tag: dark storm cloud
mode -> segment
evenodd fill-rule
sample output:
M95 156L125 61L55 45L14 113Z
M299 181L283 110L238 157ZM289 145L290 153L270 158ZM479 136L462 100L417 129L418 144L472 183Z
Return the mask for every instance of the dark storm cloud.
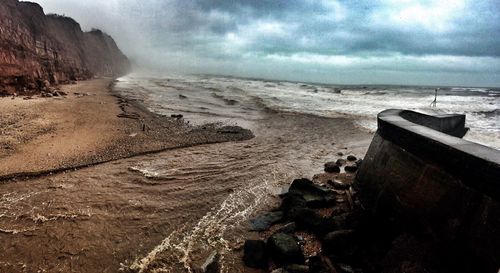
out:
M265 61L267 66L281 69L301 64L301 71L316 71L320 69L327 74L342 69L356 70L377 69L384 71L392 66L409 72L441 69L443 74L461 71L488 73L492 75L497 72L500 61L500 6L496 0L473 1L469 0L338 0L201 0L197 1L179 0L151 0L147 1L131 0L88 1L66 0L38 0L47 9L72 16L88 28L95 26L103 28L115 37L129 55L142 62L152 62L159 66L162 62L179 68L184 66L201 70L239 71L241 75L263 70L261 64ZM439 65L440 61L445 61L453 65ZM492 81L499 82L498 76L492 76ZM249 66L242 69L242 64Z

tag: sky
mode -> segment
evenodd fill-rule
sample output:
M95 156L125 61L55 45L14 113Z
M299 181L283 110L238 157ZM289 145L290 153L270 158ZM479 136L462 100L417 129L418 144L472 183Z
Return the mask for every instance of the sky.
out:
M99 28L111 35L127 56L141 69L155 71L159 73L200 73L299 81L345 84L389 84L477 86L500 87L500 0L259 0L65 0L34 0L43 7L46 13L57 13L72 17L79 22L84 30Z

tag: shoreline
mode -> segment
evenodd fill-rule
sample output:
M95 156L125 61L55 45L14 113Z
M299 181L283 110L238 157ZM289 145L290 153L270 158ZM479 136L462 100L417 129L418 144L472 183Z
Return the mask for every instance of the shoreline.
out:
M172 149L219 142L247 140L253 137L251 131L240 128L235 132L224 133L214 126L192 126L179 119L159 115L151 112L139 102L125 98L112 89L115 81L109 77L79 82L75 85L64 85L60 87L66 95L55 98L9 97L0 98L1 113L0 124L6 124L0 135L5 137L0 142L0 182L18 179L26 179L88 167L120 159L160 152Z

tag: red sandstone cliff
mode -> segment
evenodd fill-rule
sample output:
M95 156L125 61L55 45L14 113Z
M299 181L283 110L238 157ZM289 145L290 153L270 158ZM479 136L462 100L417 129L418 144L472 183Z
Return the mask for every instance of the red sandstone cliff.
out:
M42 8L38 4L13 0L0 0L0 94L29 93L45 88L49 84L53 85L75 80L87 79L93 76L117 76L125 74L130 68L130 64L127 58L120 50L112 38L98 29L83 33L79 24L71 18L55 15L45 15Z

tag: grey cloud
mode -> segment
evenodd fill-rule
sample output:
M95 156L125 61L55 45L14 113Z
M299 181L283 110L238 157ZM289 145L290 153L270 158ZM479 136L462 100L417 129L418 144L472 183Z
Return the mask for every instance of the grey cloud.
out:
M416 62L417 58L429 56L485 57L500 58L500 7L496 0L475 1L465 0L465 8L451 15L446 29L437 32L432 26L406 25L390 22L385 16L397 8L388 0L264 0L260 1L246 0L201 0L197 1L175 0L129 0L111 1L107 4L97 0L80 1L74 0L37 0L50 12L64 13L75 18L86 28L99 27L110 33L131 57L142 63L152 62L159 66L162 61L173 69L196 68L197 72L233 71L236 66L241 74L251 74L264 69L254 69L269 55L291 56L303 54L368 58L375 56L383 57L416 56L397 68L407 71L439 70L452 73L479 70L477 61L469 67L456 68ZM333 69L318 64L316 69L312 64L296 70L313 72L319 67L327 73ZM367 66L363 68L352 65L352 69L376 68L386 70L383 66ZM255 67L240 68L242 62ZM480 67L481 71L488 71L487 67ZM277 67L282 64L266 63ZM493 66L489 71L498 71ZM420 1L424 4L434 1ZM497 76L492 81L500 81Z

